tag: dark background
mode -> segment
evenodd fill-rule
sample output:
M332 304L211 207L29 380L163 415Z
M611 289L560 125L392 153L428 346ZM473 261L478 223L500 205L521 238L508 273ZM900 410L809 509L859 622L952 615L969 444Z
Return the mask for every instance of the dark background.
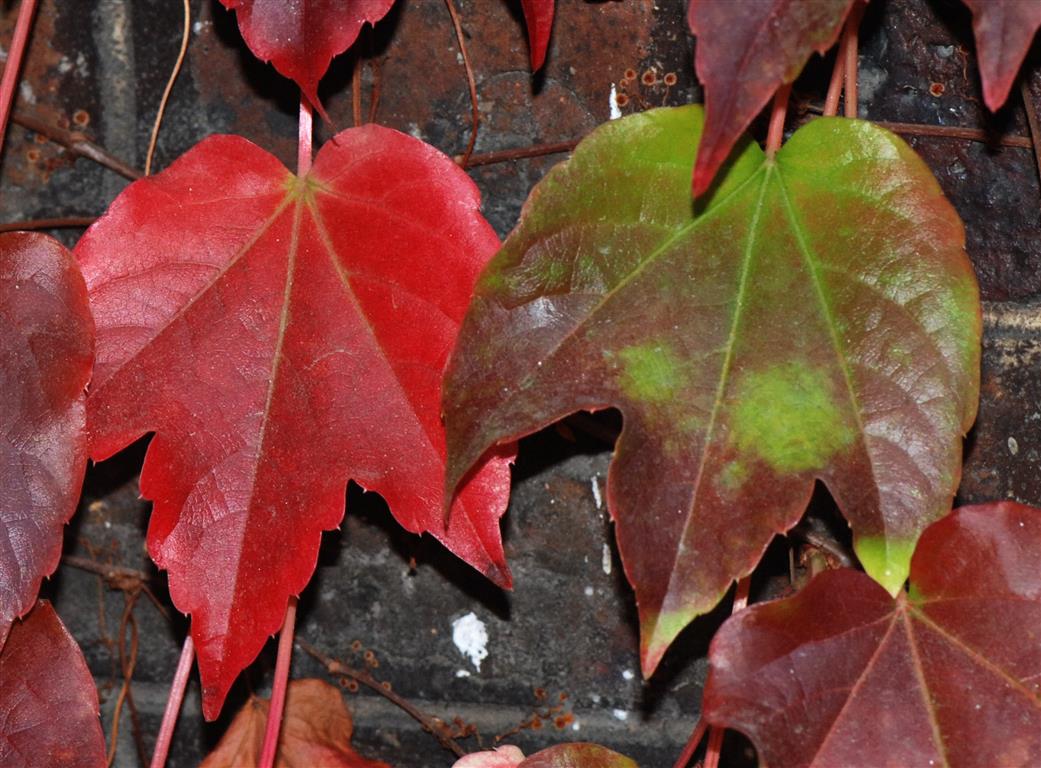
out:
M351 487L343 530L325 535L317 574L302 597L298 635L332 655L350 657L354 640L375 652L381 665L374 672L420 708L450 721L455 715L478 727L485 742L532 717L540 687L564 717L510 738L528 751L562 740L593 740L624 751L645 766L671 766L697 719L708 641L728 610L727 604L686 630L651 683L640 681L635 607L621 570L607 515L592 489L603 491L617 415L609 412L591 422L573 419L522 442L504 534L516 589L507 595L490 586L433 542L401 532L378 497ZM987 141L905 135L927 162L966 222L968 247L985 299L981 416L966 443L967 459L959 502L1011 499L1041 504L1038 300L1041 289L1041 203L1037 163L1029 146L1002 146L1030 136L1018 83L1002 113L990 115L982 105L968 10L953 0L872 0L861 33L860 115L869 119L981 129ZM683 0L561 0L546 70L532 77L519 3L500 0L457 0L476 75L482 119L477 154L576 139L607 118L609 91L627 69L656 72L655 86L630 86L627 110L700 100ZM177 0L43 0L36 22L18 106L20 114L80 130L132 166L141 168L159 99L180 43L182 8ZM192 0L193 24L189 54L163 124L155 164L160 169L211 132L241 133L293 166L296 149L296 90L245 49L233 18L214 0ZM388 17L361 37L363 113L369 115L377 66L380 95L375 121L422 138L451 155L463 152L470 132L468 88L450 18L442 0L400 0ZM12 125L4 151L0 189L2 221L100 214L127 181L18 125ZM151 571L143 545L149 505L138 498L137 476L146 442L88 472L82 508L68 531L66 553ZM106 731L122 677L114 643L125 598L89 574L64 566L44 588L85 653L99 683ZM355 744L363 753L403 767L449 767L453 758L399 709L365 690L347 700L355 716ZM144 750L149 753L187 624L177 616L170 623L144 598L134 611L141 632L133 688ZM234 689L221 722L203 724L194 680L175 739L170 766L197 765L251 691L266 692L275 655L272 643ZM528 190L562 154L472 168L488 218L503 237L512 228ZM788 126L793 128L822 105L831 60L815 59L796 86ZM350 126L352 54L337 59L320 92L338 129ZM451 622L471 611L487 625L489 654L478 672L451 642ZM777 540L753 585L753 598L776 594L788 580L787 541ZM124 709L117 766L138 765L131 720ZM1041 76L1036 47L1022 78L1041 112ZM324 676L320 667L298 652L293 677ZM749 747L733 738L725 764L746 763ZM6 3L0 33L9 40L17 7ZM830 520L830 501L822 491L813 513ZM82 230L55 231L71 245ZM669 89L660 82L671 71L678 81ZM166 600L161 575L152 586Z

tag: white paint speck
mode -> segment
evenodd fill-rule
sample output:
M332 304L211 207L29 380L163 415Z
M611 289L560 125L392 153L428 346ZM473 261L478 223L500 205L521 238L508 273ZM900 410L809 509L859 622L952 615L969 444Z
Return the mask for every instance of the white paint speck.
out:
M201 33L204 28L203 22L199 21L195 21L192 27L193 33L197 35Z
M612 714L617 720L622 721L627 721L629 714L627 711L620 709L613 709Z
M481 662L488 656L487 644L489 639L485 624L472 611L452 622L452 636L453 642L462 655L467 656L478 672L480 671Z
M27 80L22 80L19 86L20 99L24 102L30 104L35 104L37 100L34 90Z
M1014 456L1018 454L1019 447L1016 439L1010 436L1007 441L1008 449L1010 453Z
M630 681L634 679L635 675L631 670L626 669L622 672L622 676L626 681Z
M586 597L592 597L594 594L594 590L592 586L586 586L584 589L584 593Z
M580 725L577 721L572 724L572 730L576 732L580 730Z
M622 117L622 112L617 101L617 93L615 84L612 82L610 91L609 100L610 119L612 120L617 119Z
M605 575L611 575L612 571L612 560L611 551L609 546L606 542L602 548L602 569Z
M591 487L596 509L601 509L602 505L602 499L599 484L598 477L595 476L590 479Z
M467 678L471 676L471 674L468 670L462 669L456 670L455 677L458 678Z

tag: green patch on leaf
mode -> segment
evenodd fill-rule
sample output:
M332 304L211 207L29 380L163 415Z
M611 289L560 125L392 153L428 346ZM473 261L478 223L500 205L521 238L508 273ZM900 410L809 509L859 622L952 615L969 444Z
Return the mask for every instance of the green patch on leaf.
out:
M637 401L660 404L665 403L675 398L683 385L682 367L683 363L670 347L664 344L646 344L624 348L617 353L622 362L622 390L629 397Z
M808 368L798 363L789 363L746 375L738 385L733 420L733 439L739 449L759 456L778 472L799 472L823 467L832 456L846 448L854 441L856 434L839 405L827 372Z
M906 541L875 536L855 537L854 549L867 574L894 596L902 589L910 570L910 564L916 541L912 540Z

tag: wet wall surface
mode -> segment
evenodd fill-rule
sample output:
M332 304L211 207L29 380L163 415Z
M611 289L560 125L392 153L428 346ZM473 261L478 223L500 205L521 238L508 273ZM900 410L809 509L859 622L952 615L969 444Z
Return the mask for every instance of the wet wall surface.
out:
M302 597L298 635L332 655L350 657L357 644L376 653L378 676L424 711L476 725L484 741L529 723L509 739L529 751L562 740L594 740L626 752L645 766L671 766L697 718L708 640L728 610L725 605L684 633L649 684L640 680L635 606L621 570L603 498L616 413L595 422L569 421L522 442L504 534L516 585L512 594L494 589L432 542L401 532L378 497L351 487L343 530L325 535L315 578ZM960 499L966 503L1008 498L1041 505L1041 390L1038 373L1041 356L1041 192L1018 83L1005 110L991 116L982 105L967 10L953 0L874 0L862 28L860 114L873 120L977 128L986 141L929 136L905 136L931 167L966 223L967 245L986 301L981 414L969 439ZM546 72L531 76L519 2L457 0L477 80L481 120L477 154L575 140L609 117L609 94L629 68L642 77L624 92L625 111L700 100L683 0L561 1ZM181 4L170 0L43 0L17 109L22 115L81 132L133 167L142 167L155 111L180 41ZM245 51L233 19L215 0L192 0L191 47L160 134L155 164L160 169L211 132L242 134L290 164L296 156L296 97L293 87ZM390 16L361 39L363 114L454 154L462 153L470 134L466 78L448 13L441 0L400 0ZM73 155L41 135L15 124L9 132L0 177L0 210L5 221L99 214L127 182L117 174ZM149 570L143 543L149 507L137 494L144 441L88 473L82 508L67 536L67 552ZM121 679L113 643L125 602L122 594L101 589L96 577L64 566L46 589L85 653L100 685L106 728ZM145 751L149 753L187 624L142 599L135 611L140 637L133 689ZM348 698L356 720L355 745L396 766L447 767L453 758L399 709L365 690ZM528 191L563 154L473 167L488 219L503 237L513 227ZM219 738L229 719L203 724L194 682L177 734L170 766L194 766ZM336 60L320 92L337 127L351 125L352 54ZM794 89L792 127L819 109L831 62L815 61ZM470 615L485 628L487 656L476 665L453 640L453 623ZM234 689L226 713L269 685L273 643ZM752 595L772 594L786 573L786 544L778 541ZM123 717L117 766L138 765L130 717ZM1041 72L1036 49L1023 81L1041 111ZM298 654L293 676L322 676L319 665ZM5 5L0 33L9 40L15 13ZM735 740L729 760L740 765L747 748ZM531 728L532 715L552 705L555 710ZM71 245L81 229L56 233ZM154 587L163 601L163 578Z

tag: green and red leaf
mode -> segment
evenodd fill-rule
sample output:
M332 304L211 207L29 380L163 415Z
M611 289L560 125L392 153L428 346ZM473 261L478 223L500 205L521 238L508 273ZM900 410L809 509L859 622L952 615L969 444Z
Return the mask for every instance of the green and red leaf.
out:
M229 686L281 624L289 597L302 591L315 567L321 532L340 525L348 479L383 494L397 520L410 532L428 532L499 585L510 586L498 525L509 495L508 453L489 458L456 499L447 530L444 521L444 433L440 418L441 378L477 275L499 244L480 212L477 188L452 161L428 145L389 129L370 126L344 131L321 149L308 176L297 178L271 155L239 137L209 137L162 173L131 185L77 245L97 323L99 357L87 404L90 455L103 460L147 432L155 432L141 475L142 494L155 502L147 540L155 563L167 570L174 605L191 616L207 718L216 718Z
M854 0L691 0L688 12L689 28L697 36L695 65L698 76L704 86L706 115L704 133L693 174L693 194L698 197L706 191L743 132L771 98L779 86L795 81L813 51L823 53L834 44Z
M0 318L4 332L0 336L0 648L14 620L33 608L42 579L52 573L58 565L64 527L75 511L86 465L85 392L93 361L94 331L84 280L71 253L58 242L44 235L19 232L0 235Z
M106 764L105 741L100 722L98 697L94 682L80 649L48 602L40 600L24 619L14 622L0 656L0 764L6 768L103 768Z
M328 69L332 58L348 49L355 42L364 23L373 24L385 16L393 6L394 0L250 0L220 0L225 7L236 12L240 31L251 51L260 60L271 63L280 74L295 81L311 104L321 112L322 108L317 92L319 82Z
M643 670L650 675L671 641L694 617L713 608L734 579L750 573L772 537L796 524L818 479L825 482L853 527L857 551L871 575L895 593L905 580L913 547L924 527L947 512L960 476L961 438L974 419L978 394L981 321L976 280L965 252L963 226L924 164L899 138L869 123L826 117L802 127L771 161L755 145L744 144L707 200L691 206L688 173L703 122L700 107L655 110L602 125L533 190L519 224L479 281L444 383L450 488L492 446L533 432L578 409L620 408L624 421L607 485L622 560L639 606Z
M997 111L1006 101L1013 82L1030 48L1032 42L1041 24L1041 3L1036 0L963 0L973 13L973 28L985 102L990 110Z
M866 765L1032 766L1041 764L1041 511L1013 502L962 508L930 527L922 536L912 562L909 594L901 592L895 600L864 574L849 570L826 571L793 597L752 607L729 618L713 640L702 711L711 724L740 730L752 739L765 765L807 766Z

